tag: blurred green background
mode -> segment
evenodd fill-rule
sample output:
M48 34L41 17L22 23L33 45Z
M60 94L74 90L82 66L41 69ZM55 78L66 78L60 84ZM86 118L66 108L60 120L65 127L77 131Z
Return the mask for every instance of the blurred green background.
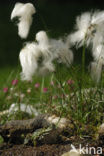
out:
M54 38L58 38L71 32L74 26L75 18L77 14L78 16L81 12L95 9L99 9L103 10L104 8L104 2L102 1L88 1L68 0L70 1L60 0L38 0L24 1L27 2L32 2L35 6L37 10L37 12L34 16L33 24L32 25L29 36L26 40L21 40L18 35L17 32L17 28L14 24L14 23L10 21L10 15L16 1L10 1L7 2L3 1L0 2L0 68L4 67L5 66L13 66L17 65L19 61L18 58L19 52L25 42L34 40L35 36L35 34L40 30L46 30L49 36Z

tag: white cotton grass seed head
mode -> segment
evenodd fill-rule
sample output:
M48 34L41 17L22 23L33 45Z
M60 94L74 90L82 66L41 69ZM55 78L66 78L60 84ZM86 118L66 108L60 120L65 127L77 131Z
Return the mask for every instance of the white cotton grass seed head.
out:
M102 69L103 64L104 66L104 17L103 19L104 15L104 12L98 12L98 15L94 16L97 17L94 19L96 19L95 21L99 22L97 25L96 33L95 34L92 41L92 55L94 59L96 66L96 70L94 65L94 70L92 66L91 74L92 73L91 75L93 79L93 81L94 79L96 83L99 83L101 79Z
M18 26L18 35L22 38L27 38L30 28L30 27L32 23L32 15L36 13L36 10L34 6L32 5L34 4L29 3L23 4L25 3L16 3L13 10L11 14L11 20L16 17L19 17L19 23L17 24Z
M103 51L104 47L104 23L100 25L99 25L95 34L93 41L93 45L92 52L94 59L94 60L98 61L101 57L102 58L104 59L104 49Z
M78 16L76 20L76 28L75 32L70 35L68 35L67 40L70 44L72 46L76 45L77 48L84 46L89 47L91 44L91 50L94 61L92 64L91 71L91 76L97 83L99 82L101 78L102 66L104 63L104 11L97 11L93 12L87 12L83 14L80 15L82 16Z
M93 52L92 50L93 54L93 57L95 61L97 61L101 59L102 58L104 62L104 53L103 48L104 50L104 45L100 44L98 46L97 44L94 48L93 46Z
M50 41L48 37L46 32L44 31L39 31L36 35L36 40L38 44L38 46L43 55L45 59L47 58L48 58L47 61L52 59L52 53L50 51L50 45L49 41ZM46 61L47 60L45 60L45 61Z
M52 60L53 62L52 58L52 54L49 50L48 37L45 32L41 31L36 34L36 38L37 42L27 43L25 46L20 52L19 59L20 57L20 63L22 67L22 71L21 76L22 80L28 80L28 81L32 80L33 75L43 75L43 76L51 72L54 72L55 69ZM46 39L46 43L45 41Z
M92 62L91 65L91 76L93 80L97 83L99 83L99 82L101 78L102 68L103 64L103 60L101 59L97 62Z
M36 39L39 44L39 45L43 45L43 47L40 47L44 49L47 47L44 47L49 45L49 40L47 35L45 31L39 31L36 35Z
M24 4L22 3L18 3L20 2L16 3L12 11L11 16L11 20L16 17L19 16L20 16L20 15L19 11L21 7L23 7Z
M73 61L73 54L67 43L66 45L66 42L60 39L60 40L49 39L46 32L45 31L41 31L36 34L36 43L35 41L31 43L27 43L23 49L20 52L19 59L20 57L20 63L22 67L22 71L21 76L22 80L32 80L33 75L40 75L44 76L50 73L55 72L55 66L53 62L55 60L57 60L58 63L62 63L67 65L69 67Z
M62 46L62 44L60 45L60 49L58 53L58 59L60 63L66 64L67 67L71 65L73 61L73 54L71 48L70 50L68 46L67 48L67 46L64 42Z
M44 65L40 68L39 69L39 73L37 74L44 76L48 75L47 74L55 72L55 67L52 61L51 60L46 62L44 60L42 65Z
M70 48L69 44L67 44L67 41L64 41L61 39L58 40L52 39L50 40L51 50L53 54L53 58L58 60L56 61L59 63L65 64L66 66L70 66L72 64L73 60L73 54Z
M78 16L76 19L75 32L68 36L70 44L73 45L77 44L76 45L76 46L81 47L84 43L84 39L87 33L89 26L90 26L91 16L90 12L86 12L86 13L81 14L81 16Z
M31 81L32 79L32 77L37 70L38 67L37 60L40 54L40 53L39 49L38 49L36 44L34 43L27 43L25 47L21 50L19 56L20 62L22 69L21 78L22 80L26 80Z
M91 22L91 24L97 24L100 25L103 21L104 23L104 11L95 10L97 11L93 12Z
M93 41L95 34L96 36L96 32L98 31L98 28L100 31L101 33L101 28L99 29L99 25L100 26L102 25L103 28L103 25L102 24L104 24L104 11L96 11L94 12L86 12L77 17L76 20L75 32L68 36L70 43L72 46L75 45L78 47L80 47L84 45L84 41L86 44L86 46L90 46L88 45L92 44L92 39Z

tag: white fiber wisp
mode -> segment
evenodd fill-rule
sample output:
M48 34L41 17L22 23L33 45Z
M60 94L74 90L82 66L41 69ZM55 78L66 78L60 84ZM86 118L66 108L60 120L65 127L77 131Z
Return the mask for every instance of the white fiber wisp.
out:
M53 63L51 62L53 61L52 58L52 54L49 50L49 47L48 38L45 32L41 31L36 34L36 38L37 42L27 43L25 46L20 52L19 59L20 57L20 63L22 67L22 71L21 76L22 80L32 80L33 75L44 75L50 72L53 72L55 70L54 67Z
M76 19L75 32L74 32L70 35L68 36L70 44L73 45L77 45L75 46L79 47L83 46L85 37L87 33L88 29L90 25L91 16L90 12L85 12L87 13L83 13L80 17L79 15Z
M104 11L96 11L94 12L86 12L77 17L76 19L75 32L68 36L69 40L71 45L77 45L79 47L83 46L84 42L86 43L86 46L90 46L88 45L94 42L91 40L93 40L95 36L97 31L99 31L99 28L104 25ZM101 29L100 30L101 32Z
M78 47L84 46L89 47L90 44L91 46L91 50L94 61L92 64L91 71L91 76L97 83L99 82L101 78L102 66L104 63L104 11L97 11L93 12L87 12L83 14L82 15L77 17L76 22L76 31L70 35L68 35L67 39L73 47L75 44Z
M92 62L91 65L91 76L93 80L97 83L99 83L99 82L101 78L102 69L103 61L101 58L98 62Z
M19 17L19 23L17 24L18 28L18 35L22 38L27 38L30 28L30 27L32 23L32 15L36 13L36 10L34 6L32 5L34 4L29 3L23 4L25 3L16 3L13 10L11 14L11 20L16 17Z
M32 80L32 77L36 71L38 67L37 62L38 57L40 54L41 53L37 47L38 46L34 43L27 43L25 47L20 51L20 56L19 54L20 62L22 67L22 71L21 76L22 80Z
M69 47L69 46L65 41L59 40L49 39L45 31L41 31L36 34L36 43L35 41L31 43L27 43L23 49L20 52L19 59L20 57L20 63L22 67L22 71L21 76L22 80L32 80L33 75L42 75L44 76L55 71L55 66L53 62L55 59L58 63L62 63L68 65L66 66L70 66L73 60L73 54Z

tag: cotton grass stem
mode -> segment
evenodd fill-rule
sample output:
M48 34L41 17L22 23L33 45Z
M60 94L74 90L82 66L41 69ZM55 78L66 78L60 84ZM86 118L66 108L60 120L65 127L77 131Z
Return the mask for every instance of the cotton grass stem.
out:
M84 42L82 54L82 86L83 84L85 72L85 48L86 50L85 40Z
M40 98L40 102L42 99L43 92L44 84L44 77L42 77L42 82L41 89Z

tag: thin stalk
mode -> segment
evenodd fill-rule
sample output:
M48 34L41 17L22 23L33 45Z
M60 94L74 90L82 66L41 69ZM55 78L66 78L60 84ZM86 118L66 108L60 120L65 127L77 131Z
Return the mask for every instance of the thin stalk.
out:
M83 81L85 73L85 51L86 47L85 44L85 40L84 42L82 54L82 83L83 85Z
M86 38L85 36L84 42L82 54L82 72L81 76L80 89L79 93L80 99L80 101L78 105L78 118L81 117L82 118L83 114L82 116L83 112L82 114L83 110L83 103L84 95L82 94L84 94L82 90L84 84L85 70L85 51L86 45L85 44Z
M40 102L42 99L42 97L44 85L44 76L42 79L41 91L40 96Z
M13 73L14 75L15 70L12 70L11 73L10 73L8 78L5 84L9 84L7 83L11 80Z
M54 74L52 73L50 80L50 82L52 82L54 78Z

